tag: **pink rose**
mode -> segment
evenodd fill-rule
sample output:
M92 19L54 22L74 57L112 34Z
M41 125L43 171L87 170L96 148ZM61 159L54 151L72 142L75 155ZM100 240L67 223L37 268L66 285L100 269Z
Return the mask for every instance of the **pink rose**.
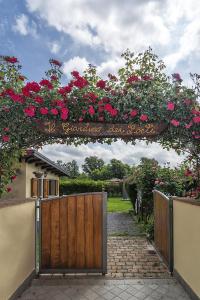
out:
M174 119L172 121L171 119L171 124L176 127L180 125L180 122Z
M175 107L175 104L173 102L169 102L167 105L167 110L173 111Z
M148 120L148 116L146 114L142 114L140 117L140 120L143 121L147 121Z
M47 115L48 113L48 108L44 107L40 108L40 113L43 115Z
M138 114L138 110L137 109L133 109L130 113L131 118L132 117L134 117Z
M10 137L6 135L2 136L3 143L4 142L9 142L10 141Z

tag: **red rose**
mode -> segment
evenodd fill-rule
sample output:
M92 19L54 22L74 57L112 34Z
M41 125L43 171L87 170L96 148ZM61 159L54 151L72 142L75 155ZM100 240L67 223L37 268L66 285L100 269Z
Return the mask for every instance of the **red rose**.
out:
M106 111L111 112L112 108L113 109L111 104L107 103L108 104L105 104L104 108Z
M113 108L110 112L111 116L113 117L117 115L118 114L118 110L115 108Z
M6 127L2 129L4 130L2 131L8 132L10 130L8 129L10 128Z
M152 80L151 76L147 75L144 75L142 78L143 80L148 81L148 80Z
M131 84L133 82L138 82L140 80L138 76L134 75L130 76L127 80L127 83Z
M18 59L16 57L12 57L6 56L4 59L6 62L13 63L13 64L18 62Z
M34 98L34 101L40 104L42 104L44 101L42 97L38 96Z
M24 109L24 111L25 115L31 117L35 116L36 107L31 105L30 106Z
M6 191L7 189L7 192L11 192L12 190L12 188L11 187L7 187Z
M93 116L95 113L94 107L93 106L89 106L89 110L88 111L91 116Z
M37 93L38 92L40 91L40 87L38 83L33 81L34 82L28 82L24 88L27 88L28 91L32 91Z
M61 65L63 64L59 61L54 59L51 59L50 62L51 63L59 67L63 66Z
M75 87L76 85L76 87L81 89L88 85L88 81L83 77L81 77L77 78L73 83Z
M48 113L48 108L44 107L40 108L40 113L43 115L47 115Z
M130 113L131 118L132 117L134 117L138 114L138 110L137 109L133 109Z
M5 142L9 142L10 141L10 137L6 135L2 136L2 141Z
M51 110L51 114L54 115L58 115L58 110L56 108L52 108Z
M40 81L40 85L48 88L49 89L53 89L53 85L52 84L49 80L45 79L44 79Z
M105 89L106 85L106 81L102 80L99 80L96 85L98 87L101 89Z
M17 177L18 176L15 175L11 176L11 180L15 180Z
M175 107L175 104L173 102L169 102L167 105L167 110L173 111Z
M83 121L83 117L80 117L79 120L79 122L82 122Z
M140 120L143 121L147 121L148 120L148 116L146 114L142 114L140 117Z
M68 117L69 113L69 109L67 108L61 108L61 118L62 120L66 120Z
M80 76L78 71L72 71L71 74L73 77L78 78Z

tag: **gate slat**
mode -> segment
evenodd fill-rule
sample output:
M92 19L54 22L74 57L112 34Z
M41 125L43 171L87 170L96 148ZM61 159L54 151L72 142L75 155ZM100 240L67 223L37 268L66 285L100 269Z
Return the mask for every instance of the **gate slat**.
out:
M85 232L84 211L84 200L85 202L84 196L77 196L77 233L76 241L77 239L76 252L76 267L82 269L80 268L84 268L85 264Z
M51 266L54 268L58 268L60 265L60 226L59 221L60 223L59 204L59 199L57 199L51 201Z
M93 202L92 195L88 195L86 196L85 197L85 249L86 267L88 269L92 268L94 263L94 230L93 225L94 221L93 210Z
M102 264L102 222L102 201L103 201L101 196L99 195L93 195L93 200L94 218L94 247L95 251L94 262L94 267L96 268L100 268Z
M60 200L60 259L61 267L63 268L67 268L68 264L68 247L67 243L68 237L68 209L67 198L64 198Z
M172 272L173 266L173 254L171 238L172 238L172 225L171 221L172 215L170 208L170 202L171 200L165 196L165 195L158 191L154 191L154 240L156 248L168 266L170 271Z
M105 193L89 193L87 194L79 194L64 196L60 198L46 199L41 201L41 240L40 273L47 273L58 272L64 273L101 272L105 274L107 271L106 256L107 258L106 237L106 220L105 205L106 197Z
M76 206L76 197L70 196L68 198L68 268L75 268L76 266Z
M50 214L51 210L51 206L50 202L43 202L41 205L41 217L42 221L41 228L41 266L42 268L46 268L50 267L51 263L51 254L50 250L51 250L50 244L51 238L51 232L50 228L51 222L51 216Z

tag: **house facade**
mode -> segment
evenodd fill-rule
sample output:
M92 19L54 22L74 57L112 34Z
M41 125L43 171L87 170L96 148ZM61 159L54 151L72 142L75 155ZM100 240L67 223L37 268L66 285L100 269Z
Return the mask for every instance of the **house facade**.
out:
M15 180L10 184L11 190L12 191L7 194L2 198L16 199L38 198L42 190L43 198L59 196L59 178L62 176L68 176L65 170L55 163L40 153L35 150L31 150L27 150L25 155L21 159L20 165L17 171L17 176ZM37 173L42 173L42 180L35 177ZM42 183L42 188L40 187Z

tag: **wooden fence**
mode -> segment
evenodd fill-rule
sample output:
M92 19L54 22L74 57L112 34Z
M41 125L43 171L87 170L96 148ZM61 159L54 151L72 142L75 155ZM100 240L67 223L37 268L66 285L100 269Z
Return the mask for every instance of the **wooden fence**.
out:
M155 190L153 193L154 197L154 241L156 249L163 259L167 265L171 273L173 270L173 205L172 200L160 192Z
M80 194L65 196L55 199L47 199L41 201L41 223L40 228L41 240L40 273L59 272L65 273L96 272L106 273L107 263L107 249L106 214L106 207L107 193L88 193L86 194Z

